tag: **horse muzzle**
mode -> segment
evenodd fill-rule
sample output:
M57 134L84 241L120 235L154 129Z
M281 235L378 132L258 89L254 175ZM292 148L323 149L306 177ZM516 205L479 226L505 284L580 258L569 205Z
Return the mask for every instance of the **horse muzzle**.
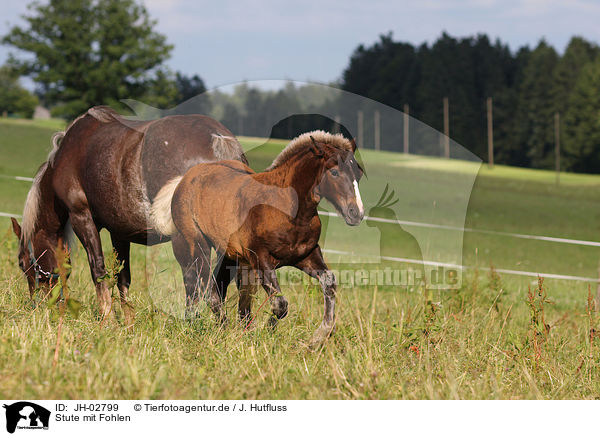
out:
M357 204L350 204L346 209L343 215L347 225L356 226L360 224L364 217L364 211L359 208Z

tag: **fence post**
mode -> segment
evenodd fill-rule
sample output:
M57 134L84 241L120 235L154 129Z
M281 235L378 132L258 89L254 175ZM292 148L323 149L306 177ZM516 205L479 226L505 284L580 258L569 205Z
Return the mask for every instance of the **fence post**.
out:
M410 153L409 152L409 106L408 104L404 104L404 110L403 119L404 123L403 128L403 152L406 154Z
M449 143L449 104L448 97L444 97L443 100L444 127L444 156L447 160L450 156Z
M340 115L336 115L334 118L334 124L333 133L340 133L340 129L341 119Z
M596 308L599 308L600 306L600 262L599 260L598 267L598 278L596 296Z
M374 142L375 150L380 150L381 148L381 141L380 134L381 136L380 127L380 115L379 111L376 110L374 113Z
M555 112L555 161L556 181L557 186L560 181L560 116L559 112Z
M493 125L492 98L488 96L487 101L487 123L488 145L488 165L491 170L494 166L494 157L493 134Z
M357 146L360 148L364 148L364 142L363 144L364 135L363 130L364 116L363 111L358 111L358 115L357 120L358 124L357 128L358 142Z

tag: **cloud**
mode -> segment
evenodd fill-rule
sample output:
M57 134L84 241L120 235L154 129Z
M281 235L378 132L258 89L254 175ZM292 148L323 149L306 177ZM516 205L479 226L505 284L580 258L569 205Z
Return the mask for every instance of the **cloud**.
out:
M147 8L153 11L173 11L184 5L182 0L144 0L144 3Z
M567 2L556 0L420 0L416 1L364 0L329 1L297 0L223 0L218 2L183 0L143 0L151 16L158 20L158 29L176 47L168 66L188 74L199 73L209 86L249 79L284 78L303 80L309 77L326 83L340 76L353 50L360 44L370 45L383 34L393 31L395 40L406 41L416 45L426 42L431 43L445 31L454 36L468 36L485 32L493 38L498 37L515 49L525 44L534 45L543 37L558 49L563 49L572 35L576 34L595 41L600 40L600 27L597 23L600 12L600 2L589 0L571 0ZM0 21L0 35L7 32L6 20L13 25L20 22L19 15L26 12L25 2L7 2L3 9L4 20ZM5 60L9 47L0 45L0 64Z

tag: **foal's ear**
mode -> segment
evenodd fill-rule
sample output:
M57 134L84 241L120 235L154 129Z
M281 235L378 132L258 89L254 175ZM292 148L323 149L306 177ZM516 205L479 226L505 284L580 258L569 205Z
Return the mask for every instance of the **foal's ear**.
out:
M19 240L21 238L22 230L21 232L21 227L17 221L14 217L11 217L12 227L13 227L13 231Z
M352 151L355 152L357 148L357 144L356 143L355 138L352 138L350 141L352 147Z
M324 154L322 149L315 140L313 136L311 134L310 138L312 143L311 142L310 148L311 146L311 151L318 157L322 157L323 155Z

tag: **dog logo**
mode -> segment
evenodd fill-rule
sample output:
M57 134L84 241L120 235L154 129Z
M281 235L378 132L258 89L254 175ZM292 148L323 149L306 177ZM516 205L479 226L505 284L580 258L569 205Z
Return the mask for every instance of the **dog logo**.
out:
M16 429L48 429L51 412L45 408L34 403L22 401L3 406L6 410L6 428L9 433L14 433Z

